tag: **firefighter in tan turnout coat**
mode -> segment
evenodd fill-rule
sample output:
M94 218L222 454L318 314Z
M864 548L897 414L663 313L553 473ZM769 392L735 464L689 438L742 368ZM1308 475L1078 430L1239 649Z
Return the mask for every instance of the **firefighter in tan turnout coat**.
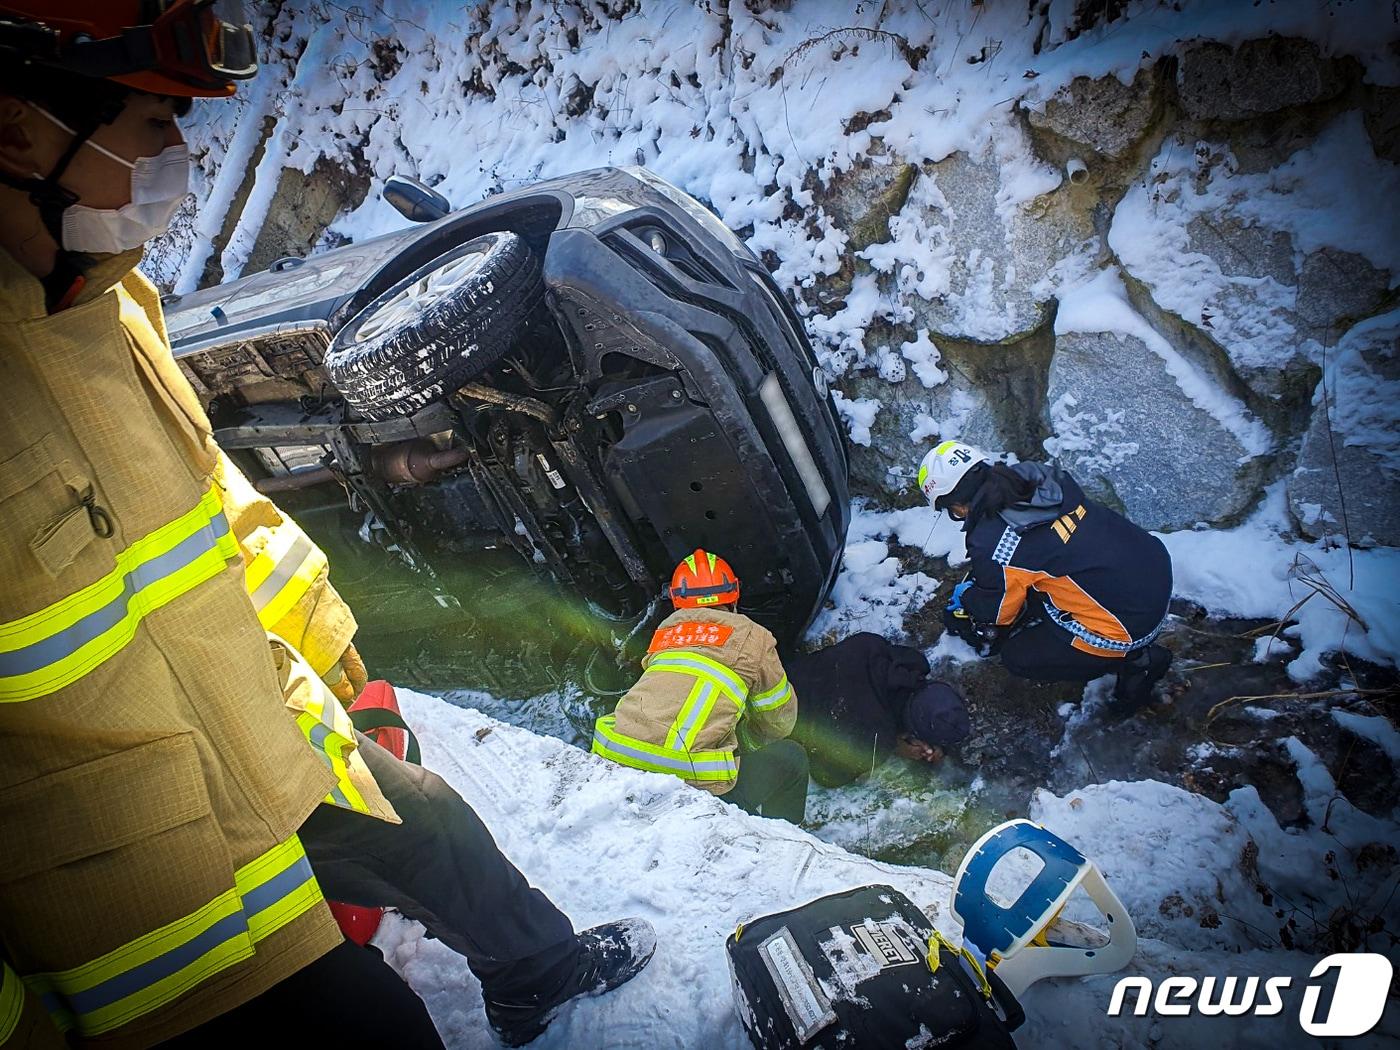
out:
M725 560L699 548L676 567L669 593L676 610L657 628L643 662L644 674L613 711L596 722L592 751L621 764L680 777L751 812L800 823L806 810L807 760L803 748L787 738L797 721L797 701L782 665L772 633L737 610L739 579Z
M440 777L397 760L355 730L335 694L350 700L366 676L351 643L356 622L330 584L325 556L220 454L204 411L172 358L156 289L133 267L185 196L189 161L176 120L194 96L224 97L254 71L252 29L204 0L0 0L0 843L0 1046L147 1046L172 1038L183 1046L310 1045L353 1016L349 1045L442 1046L425 1006L378 956L343 939L324 898L397 907L463 955L480 979L488 1020L509 1046L535 1038L566 999L615 987L645 965L655 941L641 919L608 924L582 933L507 861L473 811Z

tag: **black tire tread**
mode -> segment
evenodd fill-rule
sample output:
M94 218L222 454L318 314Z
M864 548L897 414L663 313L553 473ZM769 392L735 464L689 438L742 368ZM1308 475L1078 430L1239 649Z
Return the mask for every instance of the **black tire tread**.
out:
M510 232L488 234L444 253L393 285L362 310L340 332L325 359L325 369L346 400L364 418L375 422L416 412L490 370L508 352L517 333L543 296L542 266L522 239ZM413 321L382 334L365 346L352 343L355 332L388 298L452 256L465 254L489 238L492 242L481 268L448 299L440 301Z

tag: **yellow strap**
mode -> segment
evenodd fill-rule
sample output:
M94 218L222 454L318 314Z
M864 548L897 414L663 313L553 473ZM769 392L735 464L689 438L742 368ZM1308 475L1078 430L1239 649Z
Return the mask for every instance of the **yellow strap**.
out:
M664 672L686 674L699 678L709 677L724 690L742 711L748 696L748 689L742 679L725 665L698 653L687 650L665 650L651 657L643 673Z
M738 764L731 750L678 751L661 747L619 732L615 727L615 715L606 715L597 720L591 749L594 753L623 765L652 772L674 775L693 781L716 782L731 782L738 777Z
M260 622L265 630L273 630L303 597L321 574L328 570L327 556L297 528L285 527L272 532L266 543L246 567L245 586L257 610Z

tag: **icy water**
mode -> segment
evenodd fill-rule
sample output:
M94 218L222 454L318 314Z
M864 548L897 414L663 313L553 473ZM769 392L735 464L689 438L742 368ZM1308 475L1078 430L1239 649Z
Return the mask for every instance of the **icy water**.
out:
M635 678L636 669L616 667L616 641L633 626L601 619L577 596L540 577L512 549L485 549L439 566L439 580L409 569L395 554L360 538L361 520L340 506L283 498L279 500L325 550L332 566L332 581L352 607L361 626L355 641L373 675L441 696L449 702L586 747L595 716L606 711ZM807 825L817 836L874 858L897 863L954 868L968 845L994 824L1024 812L1028 794L1018 787L998 787L977 779L975 772L950 764L933 768L893 759L857 785L840 789L811 788Z

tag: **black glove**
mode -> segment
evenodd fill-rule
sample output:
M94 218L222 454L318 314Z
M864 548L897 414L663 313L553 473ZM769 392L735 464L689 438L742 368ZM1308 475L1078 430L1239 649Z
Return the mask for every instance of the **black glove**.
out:
M964 612L950 608L944 608L943 620L946 630L963 640L977 652L979 656L985 658L995 654L999 650L1002 640L1002 630L994 625L983 625L976 622Z

